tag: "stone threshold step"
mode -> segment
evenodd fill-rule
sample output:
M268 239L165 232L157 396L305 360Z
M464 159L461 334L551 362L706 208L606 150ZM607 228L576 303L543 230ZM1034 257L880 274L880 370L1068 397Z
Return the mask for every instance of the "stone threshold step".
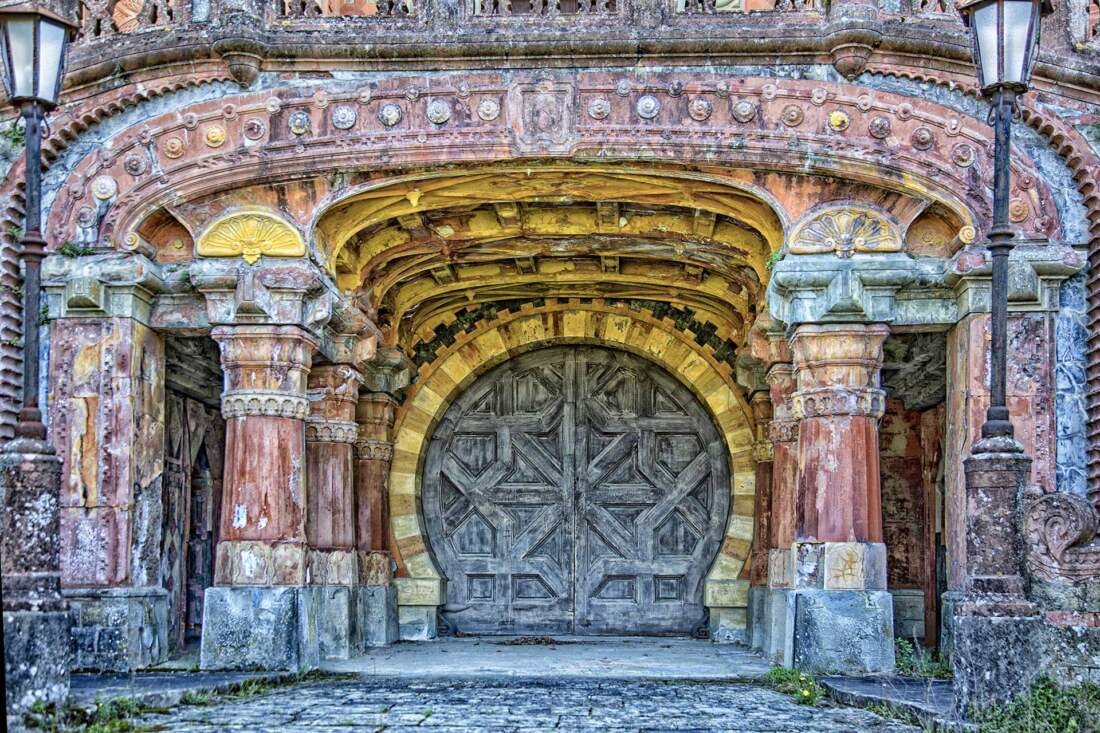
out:
M827 677L820 680L830 698L844 705L865 708L872 706L885 706L916 718L924 730L947 733L971 733L977 731L977 727L956 718L952 680L899 677L846 677Z

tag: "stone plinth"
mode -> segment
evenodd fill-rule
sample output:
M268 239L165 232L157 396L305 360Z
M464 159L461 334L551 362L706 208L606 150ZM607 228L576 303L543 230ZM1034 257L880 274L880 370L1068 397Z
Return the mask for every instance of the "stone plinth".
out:
M4 660L7 696L6 717L16 720L35 703L62 703L68 695L70 655L70 617L60 593L59 518L58 502L61 464L46 442L18 438L9 442L0 452L0 569L3 575Z

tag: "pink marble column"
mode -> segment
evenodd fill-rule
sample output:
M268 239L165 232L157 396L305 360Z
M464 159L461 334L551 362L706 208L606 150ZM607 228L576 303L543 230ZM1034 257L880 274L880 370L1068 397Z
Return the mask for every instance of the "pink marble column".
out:
M798 512L797 540L815 542L883 542L878 439L878 421L884 411L885 397L878 383L883 356L882 347L890 329L884 325L843 324L799 325L791 341L797 387L792 399L793 415L799 419Z
M217 551L215 582L220 585L296 586L305 583L307 560L306 514L307 503L305 422L310 406L305 391L316 341L308 332L298 326L246 325L216 327L211 334L219 345L226 379L221 408L227 424L220 542Z
M360 377L356 370L346 365L325 365L312 368L308 380L310 413L306 423L307 485L306 535L310 547L308 583L319 585L352 585L357 582L355 485L354 478L354 446L358 432L355 414Z

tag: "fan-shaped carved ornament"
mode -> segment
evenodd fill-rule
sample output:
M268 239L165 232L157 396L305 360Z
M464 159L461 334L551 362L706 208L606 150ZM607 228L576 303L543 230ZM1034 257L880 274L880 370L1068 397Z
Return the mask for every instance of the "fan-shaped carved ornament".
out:
M834 252L838 257L846 258L855 253L886 252L896 252L902 250L902 241L896 226L880 213L867 209L848 207L840 207L819 212L797 225L791 236L788 249L791 254L820 254Z
M200 237L197 244L198 255L210 257L229 257L240 256L250 264L254 264L261 256L298 257L305 255L304 241L298 231L278 216L262 212L249 212L233 214L215 222Z

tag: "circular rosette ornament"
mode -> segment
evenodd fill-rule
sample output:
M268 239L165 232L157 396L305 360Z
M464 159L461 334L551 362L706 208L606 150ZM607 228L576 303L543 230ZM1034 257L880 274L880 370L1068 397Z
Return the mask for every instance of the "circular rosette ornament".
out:
M288 119L288 125L291 132L296 135L303 135L310 130L310 114L304 110L297 110L290 115Z
M395 103L387 103L380 108L378 112L378 118L383 125L387 127L392 127L398 124L403 119L403 113L401 107Z
M434 99L427 105L427 117L433 124L440 125L444 124L450 119L452 112L450 104L443 100L439 99Z
M644 119L653 119L659 114L661 107L660 101L654 95L644 95L638 99L636 107L637 114Z
M713 107L710 101L702 97L695 97L689 102L688 111L691 118L697 121L705 121L710 117L713 111Z
M354 107L350 105L337 105L332 112L332 123L335 128L342 130L347 130L354 126L357 118L357 113Z
M600 97L591 99L587 107L588 116L596 120L601 120L605 119L610 115L611 109L610 102L605 98Z
M477 109L478 116L484 121L493 121L499 116L500 110L500 106L496 99L489 98L482 98L479 103Z

